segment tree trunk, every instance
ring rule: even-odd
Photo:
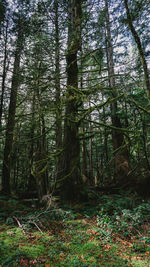
[[[0,35],[1,33],[2,23],[3,23],[5,19],[6,13],[7,9],[6,11],[7,6],[7,2],[4,0],[3,1],[1,0],[0,3]]]
[[[58,9],[58,0],[55,0],[54,4],[55,12],[55,84],[56,92],[55,96],[56,104],[56,151],[58,154],[56,161],[56,180],[57,180],[61,177],[62,171],[62,129],[62,112],[60,94],[61,90],[60,85],[60,52],[59,31],[59,27],[58,16],[59,18]]]
[[[43,143],[40,143],[41,140],[40,140],[38,146],[38,147],[35,154],[34,163],[34,172],[36,180],[37,189],[38,195],[39,200],[41,201],[43,196],[47,194],[47,164],[46,153],[45,149],[42,144]]]
[[[137,46],[141,62],[144,72],[145,82],[147,90],[148,98],[150,102],[150,81],[148,68],[144,53],[144,52],[140,38],[133,24],[132,18],[130,12],[128,5],[128,0],[124,0],[125,10],[126,8],[127,21],[131,32],[136,44],[137,44]]]
[[[5,36],[4,51],[3,69],[2,80],[2,84],[1,88],[2,88],[1,92],[0,107],[0,128],[2,123],[3,105],[4,97],[5,87],[5,83],[7,70],[6,66],[8,54],[7,50],[8,40],[8,19],[6,23]]]
[[[11,156],[13,140],[13,134],[15,123],[16,104],[17,100],[17,94],[19,83],[19,82],[20,60],[23,47],[23,31],[21,27],[20,27],[18,31],[17,43],[16,45],[15,58],[14,63],[12,80],[11,91],[9,107],[8,115],[8,119],[6,129],[6,134],[4,152],[3,166],[2,175],[2,190],[6,193],[10,194],[10,173],[11,169],[10,165],[11,161]]]
[[[88,183],[89,178],[88,174],[89,175],[87,167],[88,166],[87,161],[87,146],[86,141],[87,140],[83,139],[82,144],[82,171],[83,181],[84,183]],[[84,124],[84,123],[82,123],[83,135],[84,137],[85,135],[86,130]]]
[[[28,184],[28,188],[30,191],[35,190],[36,184],[35,178],[32,172],[33,172],[32,170],[33,166],[34,150],[35,143],[34,139],[35,135],[35,91],[34,89],[31,107],[31,111],[32,117],[31,115],[31,120],[30,124],[31,123],[30,133],[30,137],[31,143],[30,141],[29,156],[29,161],[30,159],[29,166],[29,171]]]
[[[92,185],[93,185],[94,180],[93,169],[93,142],[92,137],[90,137],[89,142],[89,173],[88,178],[89,176],[89,184]],[[89,131],[91,135],[93,131],[93,129],[92,125],[90,121],[92,121],[91,114],[89,114]],[[91,108],[90,101],[89,102],[89,108]]]
[[[37,90],[38,110],[38,114],[39,118],[38,123],[38,132],[39,136],[37,144],[37,149],[35,154],[34,165],[35,175],[37,188],[39,201],[40,200],[42,200],[42,197],[47,194],[48,186],[48,181],[47,162],[47,158],[46,139],[45,120],[44,118],[43,109],[41,101],[39,83],[39,79],[40,77],[38,75],[37,84]],[[40,64],[39,66],[39,74],[40,72]]]
[[[80,38],[81,16],[81,1],[77,0],[72,0],[68,1],[69,7],[68,11],[69,15],[68,28],[68,49],[66,54],[67,68],[67,95],[65,116],[64,131],[64,160],[63,164],[64,174],[62,188],[62,195],[64,199],[69,201],[73,201],[79,197],[80,193],[81,178],[80,167],[80,143],[78,135],[78,129],[79,125],[78,120],[78,74],[77,57],[77,53],[80,48]]]

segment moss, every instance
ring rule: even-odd
[[[18,226],[2,224],[0,227],[0,265],[8,267],[25,266],[37,266],[44,267],[47,263],[51,266],[69,267],[72,266],[115,266],[113,267],[122,266],[148,266],[150,246],[149,239],[149,234],[147,231],[147,236],[141,240],[135,236],[130,241],[124,237],[121,237],[118,232],[108,232],[107,224],[105,224],[105,236],[103,237],[100,226],[97,225],[96,217],[90,217],[90,219],[85,216],[80,214],[81,219],[71,219],[67,221],[66,212],[64,216],[65,220],[63,221],[49,220],[49,212],[47,217],[44,213],[43,216],[48,222],[48,230],[42,228],[43,233],[33,229],[25,228],[25,235],[23,232]],[[109,226],[112,227],[113,223],[112,218]],[[109,240],[105,237],[109,234],[111,238]],[[147,208],[144,214],[146,215],[149,209]],[[110,199],[112,207],[114,202]],[[71,211],[72,216],[74,216],[73,210]],[[46,226],[43,221],[43,227]],[[91,207],[87,207],[89,211]],[[83,210],[83,214],[85,214],[85,210]],[[28,215],[30,218],[30,211]],[[19,220],[23,223],[22,219]]]
[[[45,247],[43,245],[39,245],[35,244],[36,245],[29,245],[31,244],[27,245],[21,244],[20,248],[19,246],[20,251],[21,251],[27,255],[28,256],[33,258],[34,259],[35,259],[43,255],[45,251]]]

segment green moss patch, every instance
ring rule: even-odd
[[[52,213],[51,210],[43,212],[43,210],[36,210],[32,213],[30,209],[23,215],[20,209],[17,218],[21,226],[13,218],[13,213],[0,225],[0,265],[5,267],[9,266],[13,267],[18,266],[37,266],[41,267],[56,266],[78,266],[115,266],[113,267],[122,266],[150,266],[150,240],[149,203],[144,203],[138,204],[132,208],[130,201],[121,201],[120,197],[115,197],[115,201],[111,198],[106,196],[102,205],[97,205],[94,212],[87,216],[87,210],[68,210],[59,209]],[[119,204],[123,205],[124,209],[119,208]],[[119,228],[116,223],[119,222]]]

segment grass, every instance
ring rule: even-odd
[[[0,265],[5,267],[9,266],[13,267],[18,266],[44,266],[69,267],[74,266],[81,267],[89,266],[93,267],[102,266],[124,266],[131,266],[140,267],[150,266],[150,223],[148,211],[150,207],[149,203],[136,202],[132,207],[128,198],[129,205],[125,205],[125,200],[121,200],[119,196],[104,196],[93,206],[87,207],[87,204],[81,205],[78,209],[74,208],[50,210],[42,214],[43,210],[33,210],[24,207],[24,210],[20,205],[17,211],[17,217],[23,228],[19,227],[17,223],[13,218],[15,212],[9,202],[7,209],[8,217],[3,213],[1,218],[0,235]],[[123,204],[126,211],[121,212]],[[31,225],[31,220],[36,223]],[[119,221],[119,227],[115,222]],[[17,207],[15,202],[15,209]],[[36,227],[38,225],[39,229]]]

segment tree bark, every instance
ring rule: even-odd
[[[0,107],[0,128],[2,123],[3,105],[4,97],[5,87],[5,83],[7,70],[6,63],[7,65],[8,50],[7,52],[8,38],[8,19],[6,22],[5,36],[4,51],[3,69],[2,79],[2,83],[1,88],[2,88],[1,92]]]
[[[3,21],[4,21],[6,15],[6,11],[7,3],[5,0],[2,1],[2,0],[0,2],[0,33],[1,35],[1,30]]]
[[[56,92],[55,96],[56,104],[56,151],[58,154],[57,158],[56,159],[56,181],[61,177],[62,171],[62,129],[62,112],[60,95],[61,91],[60,84],[60,44],[59,37],[60,39],[59,25],[58,16],[59,18],[58,9],[58,0],[55,0],[54,4],[55,12],[55,84]]]
[[[89,142],[89,175],[88,173],[89,183],[91,185],[93,185],[94,181],[93,166],[93,141],[92,137],[90,137]],[[90,121],[92,121],[91,114],[89,114],[89,131],[92,135],[93,129],[92,125]],[[89,99],[89,108],[91,108],[91,104]]]
[[[34,139],[35,135],[35,99],[36,101],[35,96],[35,89],[33,92],[31,107],[31,120],[30,124],[31,122],[30,135],[30,140],[31,140],[30,144],[29,153],[29,167],[28,184],[28,188],[30,191],[34,190],[36,186],[36,182],[35,178],[33,174],[32,167],[33,169],[33,163],[35,147],[35,143]]]
[[[77,54],[80,48],[81,41],[80,40],[81,14],[81,1],[77,0],[69,0],[68,3],[68,11],[69,15],[68,28],[68,49],[66,54],[67,68],[67,95],[65,116],[64,129],[64,159],[63,166],[64,172],[62,188],[62,195],[64,199],[69,201],[73,201],[79,197],[80,193],[81,178],[80,167],[80,143],[78,135],[78,130],[79,126],[78,119],[78,73],[77,58]]]
[[[14,63],[12,80],[11,91],[9,107],[8,115],[8,119],[6,129],[5,145],[4,150],[3,168],[2,171],[2,189],[5,193],[9,194],[10,192],[10,173],[11,169],[10,165],[11,161],[11,156],[13,140],[13,134],[15,123],[16,106],[17,98],[17,93],[20,81],[19,82],[20,62],[21,54],[23,47],[23,30],[20,25],[18,30],[18,34],[16,46],[15,57]]]
[[[38,109],[38,132],[39,136],[37,144],[37,149],[35,153],[34,164],[35,175],[37,188],[38,196],[39,200],[42,200],[42,197],[47,194],[48,186],[48,181],[47,162],[47,157],[46,140],[46,136],[45,121],[43,112],[43,108],[41,100],[40,89],[39,85],[40,79],[40,68],[41,64],[39,64],[39,70],[37,81],[36,92],[37,90]]]

